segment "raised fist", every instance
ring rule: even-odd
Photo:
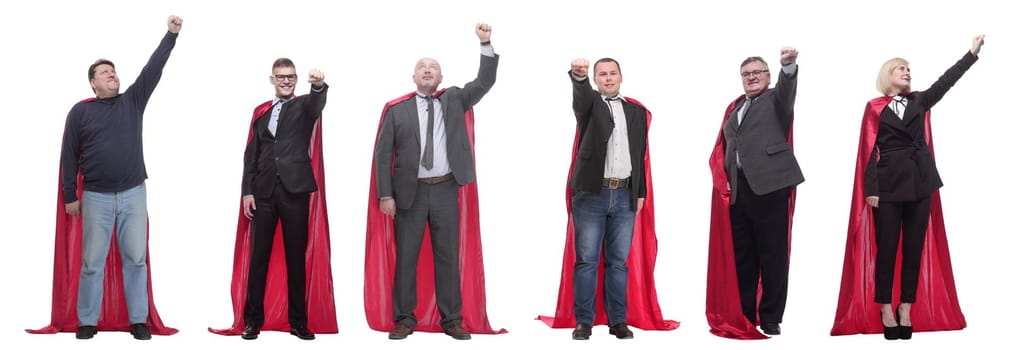
[[[176,34],[180,32],[183,21],[180,17],[174,15],[168,16],[167,25],[169,31]]]
[[[317,87],[322,85],[325,79],[325,76],[323,72],[317,69],[311,69],[309,72],[308,81],[311,85]]]
[[[476,26],[475,31],[481,43],[490,41],[491,32],[492,30],[490,25],[483,23],[478,23]]]
[[[571,70],[573,74],[579,77],[583,77],[587,76],[588,72],[589,62],[586,58],[580,58],[574,59],[571,63]]]
[[[783,47],[781,50],[781,64],[784,65],[795,63],[798,53],[797,49],[790,47]]]
[[[979,52],[980,48],[984,45],[984,41],[985,35],[977,35],[973,40],[972,46],[970,50],[972,54],[976,56]]]

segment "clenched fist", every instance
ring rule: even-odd
[[[973,55],[977,56],[982,45],[983,46],[984,45],[984,41],[985,35],[977,35],[973,40],[972,46],[970,50]]]
[[[589,62],[586,58],[580,58],[574,59],[571,63],[571,70],[574,75],[578,77],[583,77],[587,76],[588,72]]]
[[[797,49],[790,47],[783,47],[781,50],[781,64],[784,65],[795,63],[798,53]]]
[[[309,72],[308,82],[314,87],[318,88],[322,86],[325,80],[325,76],[323,72],[317,69],[311,69]]]
[[[176,34],[180,32],[183,21],[180,17],[173,15],[168,17],[167,23],[168,29],[171,32]]]
[[[475,31],[481,43],[490,42],[491,30],[492,32],[491,26],[485,23],[478,23],[476,26]]]

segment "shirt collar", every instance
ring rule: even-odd
[[[622,95],[620,94],[616,95],[618,96],[612,97],[614,98],[623,101],[621,102],[626,101]],[[601,97],[604,101],[609,102],[611,98],[601,95]]]
[[[293,99],[293,96],[289,96],[285,98],[280,98],[282,97],[275,96],[273,99],[273,104],[275,105],[279,103],[284,103],[288,102]]]

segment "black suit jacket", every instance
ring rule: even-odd
[[[409,209],[412,205],[416,193],[418,173],[421,155],[419,115],[415,96],[388,108],[384,116],[376,144],[375,155],[375,172],[378,196],[382,198],[394,197],[398,208]],[[438,98],[441,105],[445,126],[447,158],[455,181],[461,186],[475,181],[475,173],[472,149],[465,123],[465,111],[470,109],[479,102],[495,83],[499,56],[489,57],[482,54],[477,77],[462,88],[454,87],[447,88]]]
[[[316,120],[321,117],[321,113],[326,103],[328,85],[324,84],[322,89],[293,99],[284,104],[281,108],[275,136],[269,132],[268,125],[272,108],[268,109],[263,116],[258,117],[253,126],[253,138],[246,147],[244,159],[244,171],[242,185],[242,196],[251,195],[258,199],[266,199],[271,197],[278,180],[285,189],[292,193],[306,193],[316,191],[317,187],[311,166],[311,160],[308,154],[310,140]]]
[[[913,201],[929,196],[943,185],[938,173],[933,157],[924,137],[924,114],[941,99],[944,95],[978,58],[969,52],[950,68],[928,89],[908,95],[903,119],[899,119],[891,108],[886,107],[881,111],[876,143],[865,174],[865,196],[879,196],[880,201]]]
[[[737,150],[748,183],[755,194],[762,195],[781,189],[798,185],[805,180],[788,140],[792,125],[794,104],[796,95],[798,67],[791,77],[780,70],[775,88],[769,89],[753,98],[740,125],[737,113],[744,103],[742,99],[737,100],[736,106],[723,126],[723,138],[725,153],[725,167],[732,189],[737,188],[737,180],[738,174],[736,160]],[[730,203],[735,203],[737,191],[731,191]]]
[[[569,185],[573,190],[594,193],[599,193],[603,185],[608,141],[614,128],[614,123],[609,108],[599,92],[591,88],[588,77],[580,81],[569,71],[568,73],[573,85],[573,108],[577,123],[579,138],[578,149]],[[644,173],[644,160],[647,131],[646,110],[635,104],[626,101],[622,101],[627,127],[627,133],[632,169],[629,187],[631,195],[631,208],[636,208],[636,199],[648,196]]]

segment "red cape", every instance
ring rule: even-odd
[[[628,268],[627,303],[627,324],[637,328],[647,330],[672,330],[679,327],[680,322],[663,319],[655,288],[654,272],[657,249],[657,240],[655,232],[654,197],[650,167],[650,158],[646,140],[644,162],[644,175],[646,179],[648,195],[641,210],[637,215],[630,252],[627,261]],[[568,220],[561,279],[556,309],[553,317],[541,316],[537,318],[553,328],[574,328],[576,324],[573,309],[573,273],[575,258],[574,241],[574,225],[571,213],[571,198],[574,191],[568,186],[566,193]],[[595,325],[607,324],[607,316],[605,312],[603,299],[604,265],[599,263],[599,274],[596,295]],[[576,131],[568,177],[569,182],[572,174],[580,137]],[[652,117],[650,111],[635,99],[625,98],[629,102],[646,109],[646,122],[649,127]]]
[[[372,172],[369,191],[366,242],[364,297],[365,311],[370,329],[385,332],[390,331],[396,326],[392,309],[392,293],[396,256],[394,226],[392,218],[382,213],[379,208],[376,179]],[[504,329],[496,330],[492,328],[487,317],[482,249],[480,237],[478,194],[476,181],[460,188],[458,203],[460,224],[459,257],[463,327],[475,334],[495,334],[506,333]],[[428,230],[426,227],[417,266],[417,305],[415,312],[417,323],[413,330],[428,332],[442,332],[435,294],[433,262]],[[409,93],[387,103],[383,108],[379,123],[379,130],[387,110],[392,106],[413,97],[416,93]],[[470,143],[474,144],[473,113],[471,109],[465,112],[465,122]],[[371,169],[375,169],[374,157]],[[436,93],[437,98],[443,90]]]
[[[875,283],[874,278],[876,250],[873,212],[866,204],[863,184],[865,171],[876,142],[881,113],[892,98],[884,96],[868,101],[863,118],[856,167],[842,277],[835,319],[830,335],[847,335],[859,333],[882,333],[882,326],[879,320],[879,307],[874,300]],[[967,326],[958,302],[950,260],[939,192],[933,192],[929,224],[926,230],[917,299],[912,316],[912,323],[916,331],[960,330]],[[899,300],[901,259],[898,253],[895,268],[893,300]],[[925,140],[931,151],[933,146],[929,110],[924,114],[924,134]]]
[[[338,333],[330,257],[330,242],[325,190],[325,181],[322,139],[322,117],[316,121],[311,138],[309,154],[318,189],[309,196],[309,208],[308,243],[306,253],[306,290],[308,321],[308,328],[315,333],[324,334]],[[278,224],[274,237],[274,243],[269,265],[264,300],[264,322],[261,330],[281,331],[288,332],[290,328],[288,321],[287,271],[284,256],[282,226]],[[244,329],[244,310],[247,294],[247,283],[251,245],[251,220],[245,218],[240,201],[231,288],[234,322],[230,328],[222,329],[207,328],[211,332],[222,335],[241,335]],[[255,108],[250,126],[247,143],[252,141],[254,122],[272,107],[272,101],[268,101]]]
[[[706,314],[711,333],[721,337],[736,339],[767,339],[768,337],[756,330],[755,326],[748,321],[742,312],[736,270],[732,231],[729,210],[731,192],[727,186],[728,179],[724,166],[725,149],[724,151],[722,127],[735,107],[745,97],[741,96],[727,106],[710,159],[709,164],[713,179],[708,264]],[[794,212],[796,195],[794,188],[789,199],[788,211],[789,221],[789,253],[791,240],[792,216]],[[790,128],[788,142],[792,145],[792,137]],[[761,293],[758,282],[758,301]]]
[[[66,214],[63,190],[63,177],[60,171],[56,211],[56,231],[53,278],[51,323],[40,329],[25,329],[30,334],[51,334],[59,332],[75,332],[78,326],[77,301],[81,265],[82,243],[82,216],[73,216]],[[116,240],[112,238],[106,261],[103,300],[97,327],[99,331],[130,331],[130,325],[123,287],[122,274],[122,263]],[[147,323],[152,334],[159,335],[171,335],[177,333],[177,329],[165,327],[155,307],[151,280],[150,255],[148,250],[147,259],[147,278],[149,312]],[[82,198],[83,176],[78,172],[77,181],[77,197]],[[88,98],[81,102],[91,102],[94,98]]]

